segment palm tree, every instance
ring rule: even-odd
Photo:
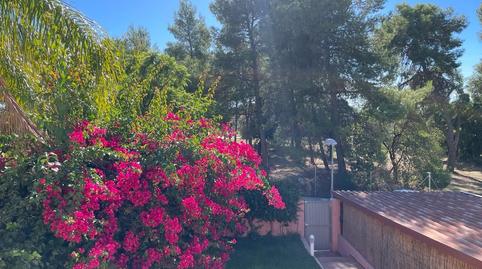
[[[109,98],[113,98],[113,94],[107,86],[110,80],[115,79],[116,71],[116,55],[109,40],[104,32],[98,25],[64,2],[57,0],[6,0],[0,2],[0,79],[5,87],[0,87],[0,93],[7,91],[12,95],[26,112],[32,114],[46,114],[51,107],[52,91],[59,89],[46,82],[45,77],[51,77],[51,81],[59,78],[68,79],[79,76],[78,72],[87,73],[95,84],[88,87],[80,86],[76,87],[64,86],[64,95],[93,96],[92,100],[98,104],[100,114],[108,108]],[[82,94],[78,91],[87,91]]]

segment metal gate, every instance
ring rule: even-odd
[[[331,237],[330,228],[331,219],[329,199],[317,198],[304,198],[304,226],[305,224],[304,235],[305,239],[309,242],[309,236],[314,234],[315,240],[315,250],[329,250]]]

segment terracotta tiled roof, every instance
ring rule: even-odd
[[[460,192],[366,192],[336,191],[333,196],[351,204],[369,213],[410,233],[419,239],[468,259],[482,264],[482,197]]]

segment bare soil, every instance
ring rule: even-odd
[[[271,148],[269,153],[270,155],[269,162],[270,170],[269,174],[271,180],[275,181],[286,180],[290,180],[297,181],[301,187],[303,196],[307,196],[328,197],[330,193],[330,172],[325,168],[321,159],[315,158],[315,164],[311,163],[308,152],[299,150],[298,151],[288,147],[279,147]],[[335,164],[334,170],[337,169]]]
[[[324,165],[320,159],[315,159],[316,169],[316,181],[315,178],[315,165],[310,162],[309,153],[305,151],[296,152],[292,148],[286,147],[275,147],[270,150],[269,167],[270,165],[270,178],[275,181],[282,180],[295,180],[299,182],[302,187],[303,195],[308,196],[325,196],[329,194],[330,176],[329,171],[325,169]],[[444,189],[451,191],[460,191],[473,193],[478,195],[482,195],[482,167],[461,163],[453,173],[451,183]],[[335,174],[336,172],[336,164],[335,166]]]
[[[447,186],[446,190],[461,191],[468,192],[480,195],[482,195],[482,167],[477,167],[473,165],[464,164],[460,164],[457,168],[452,175],[451,183]]]

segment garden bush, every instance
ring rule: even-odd
[[[293,180],[285,179],[287,180],[278,181],[271,184],[278,189],[286,208],[281,209],[271,206],[265,198],[262,191],[253,191],[245,192],[244,196],[250,210],[247,215],[247,219],[251,222],[256,219],[267,221],[275,221],[286,222],[295,221],[297,218],[298,208],[298,204],[301,194],[301,190],[299,182],[293,179]],[[250,228],[256,228],[255,226]]]
[[[261,159],[250,145],[232,141],[234,133],[226,126],[220,126],[203,118],[196,120],[170,113],[156,127],[148,132],[139,128],[131,133],[123,134],[97,127],[86,121],[79,124],[70,135],[70,144],[67,149],[52,152],[44,158],[44,176],[36,180],[35,187],[43,206],[42,218],[56,237],[68,243],[70,258],[67,266],[77,269],[116,266],[122,268],[222,268],[228,258],[237,234],[246,231],[242,221],[249,209],[241,192],[261,192],[269,205],[281,210],[286,207],[276,187],[269,185],[264,172],[259,166]]]
[[[0,168],[0,212],[0,268],[18,269],[37,268],[64,268],[65,258],[68,254],[68,244],[54,237],[42,220],[42,210],[39,198],[35,193],[34,183],[46,164],[38,161],[40,153],[45,150],[42,144],[34,143],[31,137],[8,136],[0,136],[0,158],[5,160]]]

